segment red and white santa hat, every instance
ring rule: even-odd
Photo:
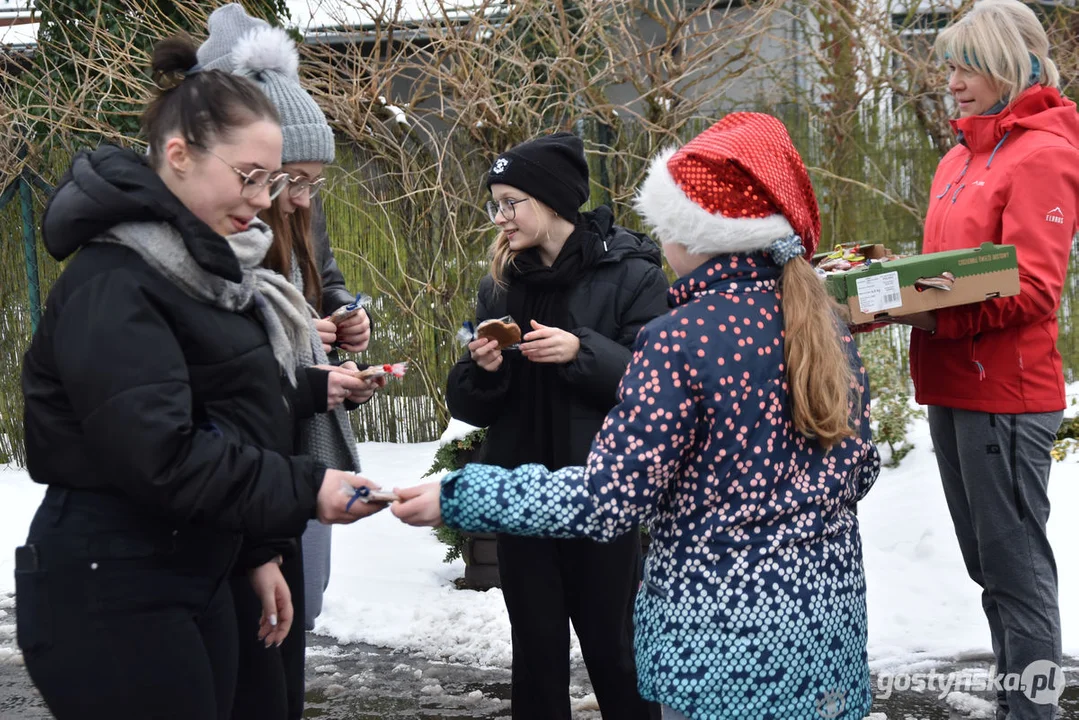
[[[819,210],[807,170],[782,122],[767,114],[741,112],[728,115],[679,149],[671,148],[653,159],[635,200],[635,207],[660,242],[681,244],[691,253],[714,254],[742,253],[766,250],[774,242],[794,234],[801,237],[807,259],[816,251],[821,229]]]

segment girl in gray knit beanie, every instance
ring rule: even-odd
[[[201,68],[227,71],[251,78],[273,102],[280,116],[283,137],[282,170],[290,175],[289,186],[262,216],[274,232],[274,241],[265,261],[266,266],[284,275],[304,294],[318,318],[306,345],[296,353],[302,364],[326,365],[334,344],[354,353],[366,349],[370,335],[370,322],[365,311],[336,324],[326,316],[352,300],[331,252],[317,194],[323,183],[322,169],[334,159],[334,135],[316,101],[299,85],[297,48],[285,32],[249,15],[236,3],[217,8],[209,18],[209,37],[197,52]],[[285,718],[299,720],[303,713],[305,636],[301,629],[294,629],[279,650],[257,646],[241,647],[241,665],[233,718]],[[302,553],[283,559],[282,572],[288,580],[297,614],[303,616],[305,629],[312,630],[330,574],[330,527],[312,519],[301,540]],[[332,468],[360,471],[356,441],[343,406],[300,422],[297,450]],[[244,589],[234,582],[239,622],[246,623],[256,617],[252,598],[238,597]],[[386,382],[384,378],[370,382],[366,392],[351,399],[363,401]],[[351,361],[341,367],[356,370]]]

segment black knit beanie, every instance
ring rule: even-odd
[[[501,154],[492,165],[487,178],[488,189],[494,184],[505,184],[522,191],[548,206],[561,217],[572,222],[576,220],[579,208],[589,199],[589,173],[581,139],[568,132],[558,132],[522,143]]]

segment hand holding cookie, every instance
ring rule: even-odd
[[[489,372],[494,372],[498,370],[501,365],[503,360],[502,353],[498,340],[491,338],[478,338],[472,341],[468,345],[472,360],[482,369]]]

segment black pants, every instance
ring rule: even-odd
[[[246,575],[236,575],[232,582],[237,627],[239,632],[239,668],[236,692],[232,715],[232,720],[301,720],[304,710],[306,638],[304,628],[304,609],[303,554],[298,537],[296,553],[283,562],[281,569],[290,590],[294,611],[293,626],[280,647],[267,648],[258,639],[258,628],[262,611],[261,603],[251,587]]]
[[[50,488],[32,523],[27,544],[16,551],[17,636],[27,670],[57,720],[112,720],[116,718],[154,718],[159,720],[228,719],[233,697],[237,656],[235,620],[228,580],[239,544],[238,535],[176,525],[123,498],[98,493]]]
[[[636,530],[607,545],[587,540],[557,540],[498,535],[498,554],[500,578],[512,629],[513,651],[512,684],[512,711],[514,720],[571,720],[569,693],[569,621],[573,623],[602,715],[607,720],[629,720],[659,718],[659,707],[639,698],[633,646],[633,606],[640,579],[640,538]]]

